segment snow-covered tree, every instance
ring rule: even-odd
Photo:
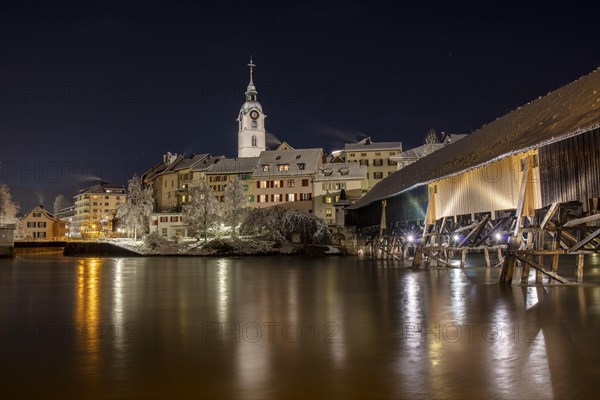
[[[279,242],[291,241],[294,234],[299,234],[302,243],[325,244],[331,242],[331,235],[328,226],[323,220],[308,212],[291,209],[285,210],[278,206],[262,209],[250,209],[242,225],[242,232],[252,235],[262,235],[271,240]]]
[[[64,195],[60,194],[55,197],[53,206],[55,214],[62,209],[63,209],[69,206],[69,205]]]
[[[242,221],[247,205],[247,199],[244,186],[238,179],[229,182],[225,190],[224,219],[225,223],[231,226],[233,236],[236,236],[236,226]]]
[[[9,187],[5,183],[0,183],[0,224],[12,224],[17,222],[17,218],[16,215],[19,209],[19,205],[13,201],[11,196]]]
[[[425,144],[433,144],[440,143],[440,141],[437,133],[434,128],[430,128],[425,138]]]
[[[148,227],[148,219],[153,210],[153,206],[154,202],[152,188],[144,188],[141,179],[135,174],[128,182],[127,195],[126,202],[119,207],[115,216],[122,222],[129,232],[133,231],[135,240],[137,240],[137,232],[145,233]]]
[[[189,202],[185,203],[182,208],[184,219],[188,226],[188,233],[192,236],[198,238],[203,237],[206,243],[209,231],[215,226],[219,219],[219,205],[214,192],[203,180],[200,187],[196,187],[191,190],[190,198]]]
[[[331,234],[327,225],[323,220],[310,213],[303,211],[290,209],[285,214],[283,218],[283,227],[287,238],[290,240],[293,234],[299,234],[302,243],[323,244],[331,243]]]

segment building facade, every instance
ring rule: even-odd
[[[60,220],[50,213],[41,205],[36,207],[26,214],[20,221],[22,229],[19,233],[21,239],[34,240],[64,240],[66,235],[65,222]]]
[[[366,177],[363,181],[363,194],[368,191],[379,182],[396,171],[397,167],[396,161],[389,158],[395,155],[402,152],[402,142],[374,142],[368,137],[358,142],[345,144],[344,148],[341,154],[343,158],[346,162],[353,162],[367,167]]]
[[[109,185],[108,182],[102,181],[97,184],[79,191],[79,194],[74,197],[75,201],[75,214],[74,219],[75,229],[80,236],[95,237],[100,237],[108,235],[113,231],[113,220],[115,217],[117,208],[126,201],[126,191],[124,187],[119,185]]]

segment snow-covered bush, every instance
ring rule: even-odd
[[[144,239],[144,244],[148,247],[153,250],[155,250],[158,248],[163,247],[169,244],[169,243],[168,239],[167,239],[156,232],[147,235]]]

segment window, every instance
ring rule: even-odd
[[[327,208],[326,207],[325,212],[326,217],[332,217],[332,210],[331,208]]]
[[[383,172],[374,172],[374,179],[382,179],[383,177]]]
[[[105,200],[108,200],[109,198],[109,197],[107,194],[105,197]]]
[[[282,201],[281,194],[276,194],[272,195],[273,197],[273,202],[280,202]]]
[[[387,161],[388,166],[393,166],[397,165],[396,161],[389,159]]]
[[[373,166],[383,166],[383,159],[374,159],[373,162]]]
[[[289,202],[293,202],[295,199],[295,195],[293,194],[287,194],[287,201]]]
[[[252,146],[255,147],[257,146],[257,139],[256,135],[253,135],[251,141]]]
[[[303,201],[310,200],[311,200],[312,196],[311,193],[300,193],[299,196],[299,200]]]
[[[366,157],[367,155],[367,153],[361,153],[361,157]]]
[[[37,212],[34,212],[33,215],[34,218],[39,218],[41,217],[41,213]]]
[[[167,228],[162,228],[161,233],[162,231],[162,236],[166,236],[165,237],[167,236],[167,232],[168,232]]]
[[[332,202],[332,197],[330,196],[324,196],[323,198],[323,202],[327,204],[331,204]]]
[[[300,159],[301,157],[301,156],[299,153],[297,156],[296,154],[296,159]]]
[[[294,179],[290,179],[288,180],[287,181],[287,187],[293,187],[295,186],[295,182]]]
[[[306,164],[304,163],[298,163],[297,165],[299,170],[305,170]]]
[[[360,165],[369,166],[369,160],[359,160],[359,163]]]
[[[388,176],[392,175],[393,172],[389,171],[391,172],[388,172]]]
[[[257,181],[257,188],[263,188],[263,189],[268,187],[268,181]]]
[[[261,194],[262,195],[258,195],[257,200],[258,203],[263,202],[263,203],[268,201],[267,199],[267,195]]]
[[[271,187],[276,188],[284,187],[283,186],[283,180],[277,180],[275,181],[271,181],[273,182],[271,186]]]
[[[282,165],[278,165],[278,170],[281,172],[290,170],[289,169],[289,164],[280,164]]]
[[[269,165],[263,165],[262,168],[263,172],[268,172],[269,170]]]
[[[258,125],[257,121],[252,121],[251,123],[251,127],[255,129],[259,128],[258,127]],[[255,144],[252,146],[256,146]]]
[[[351,153],[350,152],[349,157],[355,157],[356,156],[355,153]]]
[[[168,222],[168,217],[160,217],[160,222]]]
[[[307,179],[302,179],[302,186],[305,187],[309,186],[309,180]]]
[[[281,157],[279,154],[277,157],[276,155],[276,160],[280,160],[281,158]]]
[[[97,206],[99,204],[97,202],[93,202],[92,204],[93,206]]]
[[[178,222],[178,217],[176,216],[171,216],[170,218],[170,222]]]

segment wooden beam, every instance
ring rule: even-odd
[[[541,229],[544,229],[546,225],[558,209],[559,203],[552,203],[551,207],[550,208],[546,214],[540,226]]]
[[[584,239],[579,242],[569,249],[569,252],[574,252],[578,250],[594,239],[599,235],[600,235],[600,229],[598,229]]]
[[[520,260],[521,262],[529,264],[529,265],[537,270],[539,270],[544,274],[548,276],[553,279],[565,284],[570,284],[571,282],[552,272],[547,271],[541,266],[535,262],[522,257],[516,254],[516,258]]]
[[[468,225],[457,229],[452,233],[459,233],[463,231],[471,229],[475,227],[481,223],[478,221]]]
[[[523,170],[519,192],[518,204],[516,214],[517,219],[515,228],[514,233],[515,238],[518,235],[521,223],[522,213],[528,177],[529,171],[530,158],[529,156],[525,158],[525,164]]]
[[[465,243],[472,237],[470,236],[476,235],[475,238],[476,238],[481,230],[481,229],[485,224],[487,221],[487,216],[482,221],[477,223],[478,224],[476,228],[470,231],[468,235],[459,242],[458,247],[462,247],[464,243]]]
[[[563,228],[568,227],[570,227],[587,223],[598,220],[600,219],[600,213],[598,213],[589,216],[571,220],[562,225]]]

